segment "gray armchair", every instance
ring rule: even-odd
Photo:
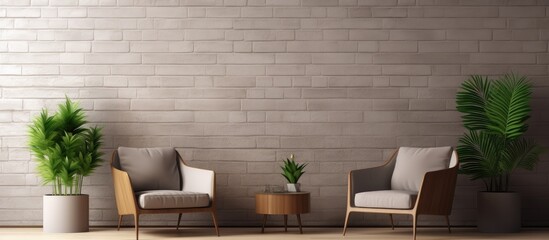
[[[393,214],[413,215],[413,239],[416,239],[417,216],[421,214],[428,215],[441,215],[446,217],[446,221],[450,232],[449,216],[451,212],[458,170],[458,158],[456,152],[450,147],[424,148],[414,148],[402,147],[395,151],[386,163],[377,167],[350,171],[349,176],[347,209],[343,233],[345,236],[349,218],[351,212],[376,213],[384,213],[390,216],[391,224],[394,230]]]
[[[177,228],[179,228],[182,213],[207,212],[211,214],[217,235],[219,235],[216,219],[215,202],[215,173],[209,170],[194,168],[186,165],[178,152],[172,148],[131,148],[121,147],[113,153],[111,164],[117,209],[119,214],[118,229],[120,228],[122,217],[126,215],[133,215],[135,222],[136,240],[139,236],[139,214],[156,214],[175,213],[179,214]]]

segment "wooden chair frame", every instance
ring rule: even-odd
[[[459,165],[459,161],[456,151],[452,152],[452,159],[455,158],[455,165],[447,169],[428,172],[424,175],[420,189],[413,209],[398,209],[358,207],[354,205],[354,197],[356,193],[368,191],[385,190],[390,189],[390,181],[396,161],[398,150],[395,150],[389,159],[382,165],[377,167],[355,170],[351,171],[348,176],[348,181],[347,208],[343,232],[343,236],[345,236],[349,219],[350,213],[355,212],[389,214],[392,228],[394,230],[393,214],[411,215],[413,219],[413,239],[416,240],[416,232],[418,215],[438,215],[445,216],[448,227],[448,232],[451,233],[449,218],[451,213]],[[359,183],[363,186],[358,187]]]
[[[215,181],[215,172],[208,170],[190,167],[191,166],[186,165],[181,155],[177,151],[177,159],[179,163],[180,174],[182,174],[179,178],[184,179],[183,172],[189,172],[202,175],[206,174],[211,175],[211,180],[210,205],[207,207],[173,209],[143,209],[139,207],[131,184],[131,180],[127,172],[121,170],[114,166],[115,161],[118,157],[118,153],[116,149],[112,154],[111,163],[111,168],[113,179],[116,203],[119,217],[118,222],[118,231],[120,228],[123,216],[128,215],[133,215],[134,219],[136,236],[136,240],[139,240],[139,216],[143,214],[154,214],[179,213],[176,230],[179,228],[181,218],[183,213],[209,212],[211,215],[217,236],[219,236],[219,231],[216,218],[216,209],[215,194],[216,190]],[[184,190],[184,185],[180,187]]]

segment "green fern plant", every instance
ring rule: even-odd
[[[533,141],[522,137],[528,128],[527,120],[530,112],[531,86],[526,77],[508,73],[497,80],[490,80],[486,77],[476,75],[464,82],[456,97],[457,110],[463,114],[462,118],[464,126],[468,131],[460,138],[457,150],[461,164],[460,172],[470,176],[471,181],[481,179],[489,192],[508,192],[511,173],[518,168],[532,170],[539,159],[542,149]]]
[[[285,160],[283,160],[284,164],[284,166],[280,166],[283,171],[282,174],[286,179],[289,183],[294,183],[292,184],[298,183],[298,182],[300,178],[305,172],[303,171],[304,169],[307,165],[307,163],[301,164],[295,162],[293,153],[292,155],[291,153],[290,157]]]
[[[44,185],[48,184],[52,184],[52,193],[55,195],[70,195],[81,194],[83,178],[90,175],[102,162],[100,148],[102,144],[101,140],[102,136],[101,129],[97,127],[86,128],[85,114],[78,104],[66,98],[65,103],[58,105],[58,111],[51,116],[45,108],[35,119],[29,127],[29,146],[34,158],[37,162],[37,171],[42,179]]]

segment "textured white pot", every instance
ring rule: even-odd
[[[288,182],[287,187],[288,192],[300,192],[300,183],[294,183],[296,184],[289,183]]]
[[[61,233],[84,232],[89,232],[89,195],[69,195],[65,196],[57,195],[43,195],[43,231],[49,233]]]

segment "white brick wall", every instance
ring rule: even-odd
[[[284,184],[279,172],[280,160],[292,152],[309,165],[302,181],[304,189],[312,193],[312,213],[303,216],[306,225],[342,225],[344,215],[347,171],[377,165],[397,146],[430,146],[453,145],[463,130],[455,106],[454,95],[459,84],[471,74],[497,75],[511,71],[529,75],[535,85],[531,132],[543,144],[548,145],[546,104],[548,80],[549,1],[345,0],[109,0],[105,1],[69,0],[31,1],[0,1],[0,197],[0,225],[41,225],[41,196],[51,188],[40,186],[26,144],[25,136],[30,119],[44,107],[52,109],[66,96],[81,100],[91,122],[104,127],[106,160],[111,150],[119,146],[149,147],[170,146],[178,148],[191,165],[217,170],[220,221],[222,225],[259,225],[259,219],[253,211],[253,195],[267,184]],[[548,226],[549,164],[546,155],[534,172],[516,172],[512,188],[524,194],[524,225]],[[116,218],[109,168],[106,162],[93,176],[86,179],[85,193],[91,194],[91,225],[114,225]],[[481,186],[460,176],[452,220],[457,225],[475,224],[475,195]],[[353,217],[353,224],[388,225],[385,216],[358,215]],[[142,223],[152,225],[175,224],[175,216],[146,216]],[[209,215],[184,215],[185,225],[210,225]],[[439,218],[424,218],[422,223],[441,225]],[[399,218],[400,222],[409,223],[406,218]]]

